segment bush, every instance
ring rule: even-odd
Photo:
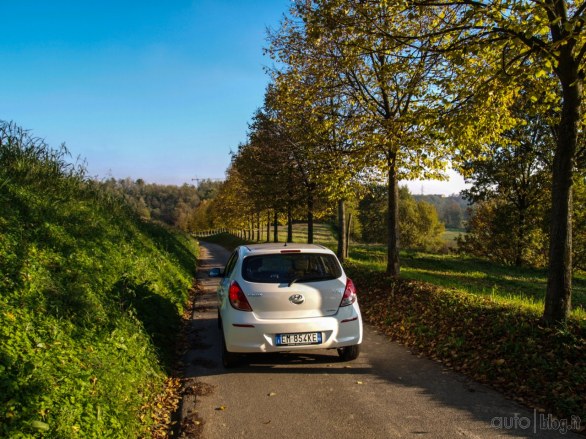
[[[399,202],[400,242],[401,248],[417,250],[438,251],[443,247],[444,243],[441,236],[445,230],[444,226],[439,220],[437,212],[434,206],[424,201],[417,201],[409,192],[407,187],[401,187],[399,193],[400,198]],[[362,228],[362,241],[370,243],[387,243],[387,195],[385,186],[372,186],[369,195],[360,201],[358,217]]]

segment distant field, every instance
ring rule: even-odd
[[[455,248],[457,245],[456,240],[458,236],[465,235],[465,230],[459,229],[445,229],[447,230],[443,233],[442,238],[448,247],[449,248]]]
[[[330,246],[335,245],[337,241],[333,233],[332,227],[329,224],[317,223],[314,226],[314,243]],[[450,248],[454,248],[456,245],[455,239],[461,235],[465,235],[465,231],[462,229],[446,229],[442,236],[443,239]],[[293,242],[307,242],[307,224],[303,223],[293,224]],[[280,225],[278,231],[279,242],[285,242],[287,235],[287,229],[286,225]],[[261,231],[261,242],[266,241],[266,226]],[[273,226],[270,229],[270,241],[273,242]]]
[[[328,224],[318,223],[314,225],[314,243],[328,246],[337,242],[333,234],[332,227]],[[293,224],[293,242],[302,243],[307,242],[307,226],[306,222],[301,224]],[[287,238],[287,225],[283,226],[279,226],[278,231],[279,242],[285,242]],[[261,240],[262,242],[266,241],[266,226],[261,233]],[[270,240],[273,241],[273,227],[271,227],[270,234]]]
[[[546,271],[498,265],[490,262],[454,254],[438,255],[415,252],[401,252],[401,274],[402,278],[424,281],[442,287],[476,295],[484,296],[503,303],[510,303],[538,310],[543,310],[547,278]],[[379,244],[364,244],[350,243],[350,260],[363,267],[383,271],[386,266],[386,246]],[[576,275],[573,284],[573,299],[574,313],[586,319],[586,275]],[[335,251],[337,243],[329,224],[314,224],[314,243],[324,245]],[[307,242],[307,224],[293,224],[293,242]],[[466,232],[455,229],[449,229],[444,233],[443,237],[450,247],[455,245],[456,237]],[[285,242],[287,234],[286,226],[280,226],[279,231],[279,242]],[[266,240],[266,229],[261,237],[263,242]],[[273,237],[271,228],[271,242]]]
[[[438,286],[471,294],[489,297],[498,302],[513,304],[538,310],[543,310],[547,276],[545,270],[538,270],[498,265],[490,262],[454,254],[438,255],[415,252],[401,252],[401,274],[402,278],[424,281]],[[386,264],[386,246],[379,244],[364,244],[350,243],[350,259],[359,266],[384,271]],[[580,274],[575,276],[573,283],[573,295],[572,300],[575,314],[580,318],[586,318],[586,276]],[[320,223],[314,225],[314,243],[324,245],[335,251],[337,243],[330,225]],[[293,224],[293,242],[307,242],[307,224]],[[455,245],[454,239],[464,231],[452,229],[446,231],[443,236],[449,246]],[[287,235],[286,226],[280,226],[279,231],[279,242],[285,242]],[[266,239],[266,228],[260,238],[263,243]],[[271,227],[271,243],[273,238],[273,231]]]

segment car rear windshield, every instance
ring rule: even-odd
[[[291,284],[295,282],[315,282],[335,279],[341,276],[342,272],[336,257],[332,254],[318,253],[289,253],[285,254],[275,254],[255,255],[246,257],[243,261],[243,278],[249,282],[268,283],[286,283]]]

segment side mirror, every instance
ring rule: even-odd
[[[219,268],[214,268],[209,271],[209,277],[215,278],[216,277],[222,277],[223,274],[221,269]]]

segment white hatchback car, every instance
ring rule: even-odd
[[[239,246],[232,254],[223,271],[217,268],[210,271],[210,277],[222,277],[218,290],[219,324],[222,336],[222,358],[225,368],[234,365],[241,353],[252,353],[294,351],[312,349],[336,349],[343,360],[349,361],[357,358],[363,335],[362,321],[354,284],[345,274],[335,254],[327,248],[317,245],[289,244],[262,244]]]

